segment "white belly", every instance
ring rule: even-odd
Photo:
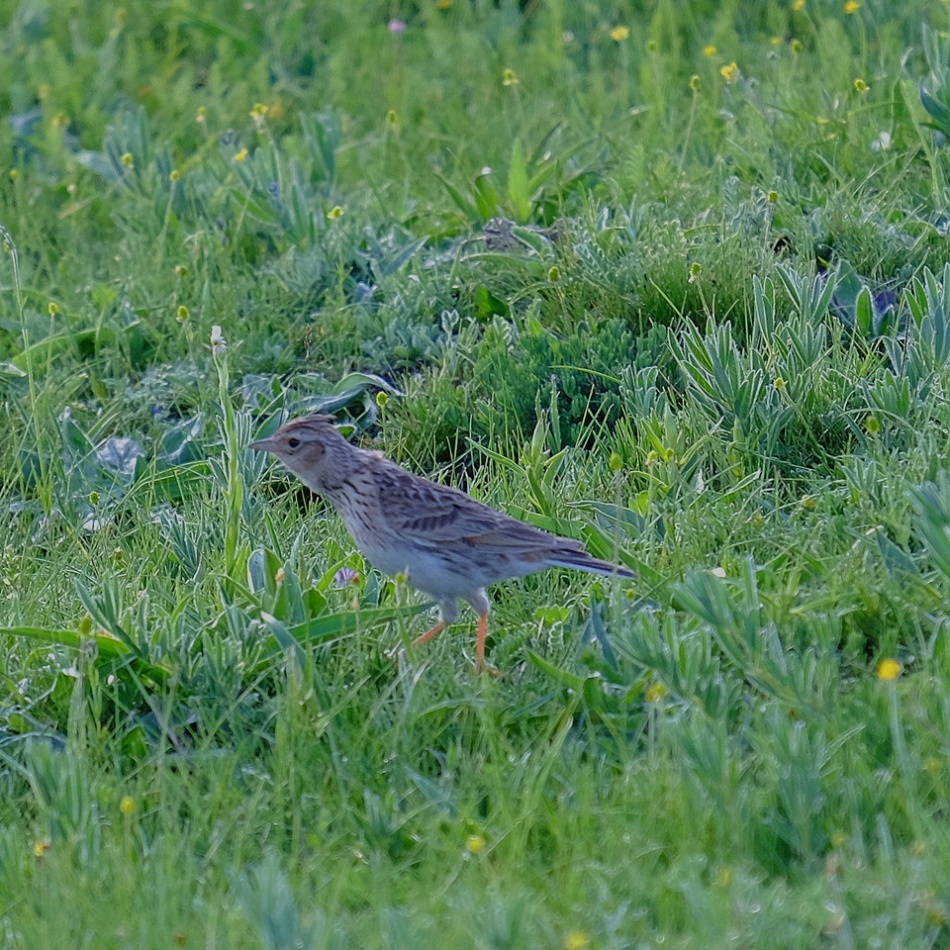
[[[468,595],[503,578],[531,572],[511,569],[499,571],[496,557],[493,571],[473,560],[469,551],[455,551],[448,547],[440,550],[404,545],[380,544],[377,536],[369,532],[361,525],[347,525],[353,538],[362,553],[376,569],[390,576],[404,574],[410,585],[440,601]]]

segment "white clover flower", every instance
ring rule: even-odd
[[[213,357],[218,358],[224,356],[227,350],[226,342],[223,335],[221,327],[217,325],[213,325],[211,333],[211,341]]]

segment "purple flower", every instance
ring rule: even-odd
[[[406,23],[396,18],[394,18],[389,21],[388,26],[389,31],[394,34],[402,34],[406,29]]]
[[[334,580],[335,586],[339,589],[358,584],[360,579],[359,572],[351,568],[345,567],[338,570],[335,575]]]

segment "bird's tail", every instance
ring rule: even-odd
[[[549,557],[548,562],[551,566],[559,566],[604,575],[632,578],[636,576],[632,571],[611,562],[594,557],[583,549],[577,550],[570,548],[560,548]]]

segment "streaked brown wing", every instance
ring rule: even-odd
[[[416,544],[435,547],[448,543],[466,544],[487,551],[510,553],[550,548],[555,541],[555,536],[489,508],[456,489],[430,482],[407,472],[392,464],[385,464],[375,472],[381,509],[389,527]],[[575,542],[563,541],[572,547]]]

